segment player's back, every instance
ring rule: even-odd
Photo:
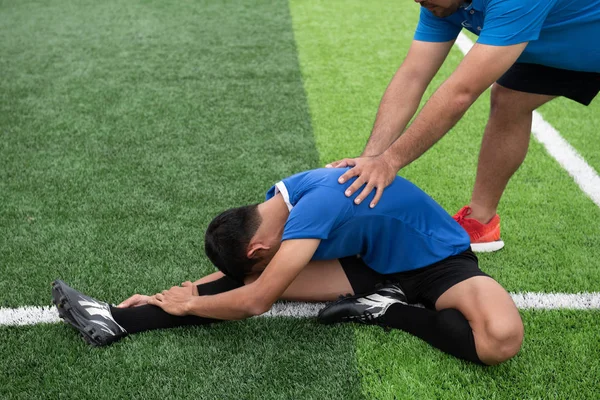
[[[464,251],[469,247],[469,236],[438,203],[416,186],[402,177],[398,177],[386,188],[380,201],[375,208],[368,207],[376,192],[371,194],[358,205],[352,203],[362,189],[348,198],[344,193],[354,180],[339,185],[338,178],[349,169],[334,169],[325,168],[303,172],[285,179],[276,186],[286,199],[291,212],[284,233],[283,239],[314,237],[322,240],[313,259],[331,259],[360,254],[368,265],[382,273],[388,273],[419,268]]]

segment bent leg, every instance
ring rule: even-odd
[[[283,294],[281,300],[316,302],[337,300],[340,295],[355,294],[346,274],[339,261],[339,260],[316,261],[311,261],[301,272]]]
[[[490,277],[476,276],[461,282],[453,286],[440,296],[436,303],[436,309],[442,312],[451,309],[459,311],[468,322],[471,328],[477,354],[480,360],[485,364],[492,365],[508,360],[517,354],[521,346],[524,334],[523,324],[517,308],[510,296],[502,286]]]
[[[382,317],[381,325],[391,328],[400,329],[421,339],[444,352],[459,358],[479,364],[486,363],[480,359],[476,350],[471,327],[463,315],[457,309],[446,309],[439,311],[398,303],[390,306]]]

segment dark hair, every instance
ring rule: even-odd
[[[238,282],[243,283],[244,277],[250,273],[251,268],[255,265],[257,261],[247,257],[247,249],[251,239],[255,234],[261,222],[261,218],[258,209],[258,204],[230,209],[215,217],[209,225],[205,234],[205,253],[213,264],[223,273]]]

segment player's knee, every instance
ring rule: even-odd
[[[507,360],[515,356],[519,351],[521,347],[524,335],[524,330],[522,322],[520,318],[515,318],[511,319],[498,319],[488,322],[485,327],[485,333],[488,344],[488,352],[491,353],[486,355],[487,364],[496,364]]]

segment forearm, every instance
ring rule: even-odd
[[[428,150],[456,124],[480,94],[467,91],[460,85],[447,81],[432,96],[411,125],[384,153],[389,163],[398,170],[409,164]]]
[[[224,320],[239,320],[258,315],[265,311],[262,306],[257,305],[256,298],[252,292],[252,289],[248,290],[248,286],[236,290],[214,295],[202,296],[194,296],[189,302],[187,307],[186,314],[209,318]]]
[[[417,110],[424,92],[427,86],[427,82],[421,82],[410,74],[404,71],[400,68],[388,86],[381,101],[371,135],[361,156],[372,156],[382,154],[397,139],[404,130],[406,126]]]

